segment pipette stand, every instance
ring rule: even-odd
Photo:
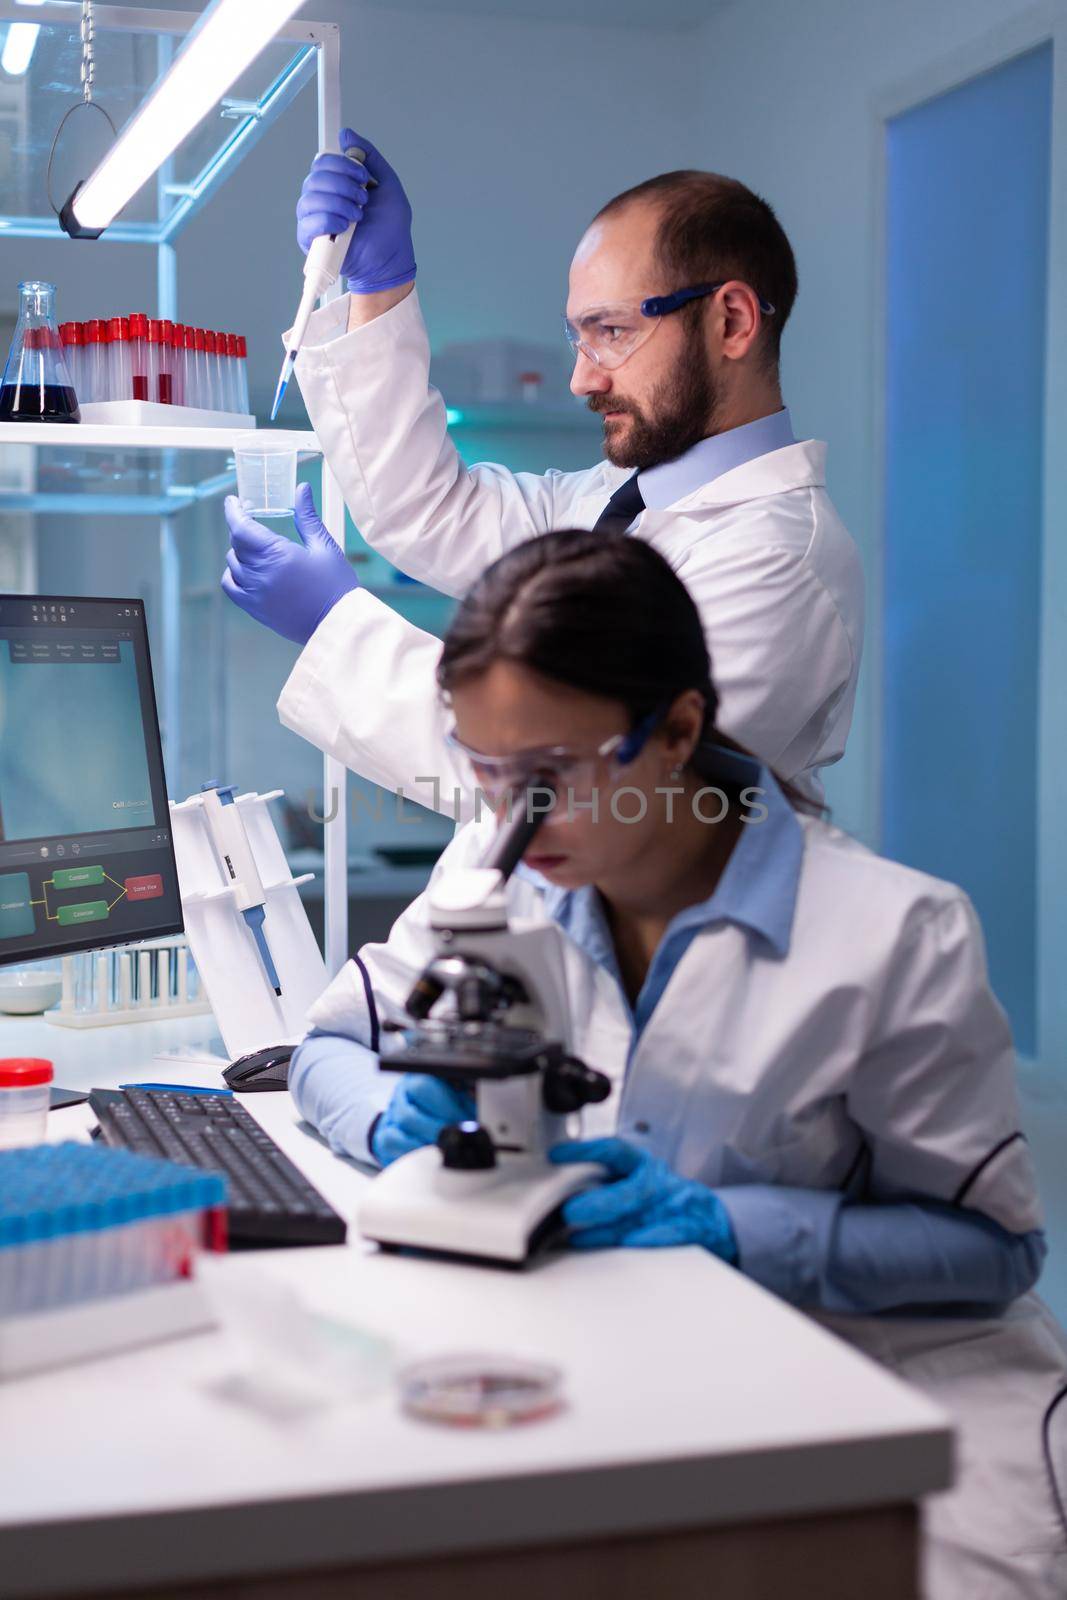
[[[235,901],[233,890],[209,834],[200,793],[169,807],[187,935],[204,993],[208,1000],[229,1059],[260,1049],[298,1041],[306,1031],[306,1013],[328,984],[327,970],[299,894],[299,886],[315,878],[313,873],[293,878],[268,809],[268,802],[283,795],[282,789],[263,795],[248,793],[234,798],[266,896],[265,936],[279,976],[281,995],[276,995],[264,968],[256,943]],[[187,1051],[176,1059],[189,1059]]]

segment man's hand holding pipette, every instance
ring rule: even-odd
[[[317,156],[304,183],[296,209],[298,244],[305,255],[316,237],[342,234],[356,223],[340,272],[352,294],[370,294],[411,282],[417,274],[413,248],[411,207],[397,173],[369,140],[347,128],[340,131],[339,142],[341,151],[358,148],[366,154],[362,162],[341,154],[325,153]]]
[[[373,146],[366,150],[351,129],[340,134],[341,153],[323,152],[317,157],[298,201],[298,241],[305,253],[304,288],[288,340],[270,417],[274,422],[296,365],[297,356],[318,300],[331,289],[339,277],[344,278],[358,305],[360,294],[370,299],[411,284],[416,271],[411,238],[411,208],[397,176]],[[372,168],[382,171],[381,181]]]
[[[256,620],[295,643],[305,645],[323,619],[343,595],[360,586],[346,556],[319,519],[310,485],[299,485],[294,516],[299,542],[274,532],[252,518],[233,495],[226,499],[224,509],[232,540],[221,585],[231,600]]]

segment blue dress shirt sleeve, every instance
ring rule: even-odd
[[[930,1201],[867,1205],[850,1203],[842,1193],[755,1184],[715,1190],[726,1209],[738,1244],[739,1268],[764,1287],[798,1307],[867,1315],[897,1307],[959,1303],[1003,1305],[1034,1286],[1046,1255],[1045,1235],[1037,1230],[1015,1235],[980,1213]]]
[[[377,1167],[379,1163],[371,1152],[367,1140],[378,1115],[386,1108],[397,1082],[397,1076],[381,1072],[377,1054],[368,1047],[344,1036],[314,1030],[303,1040],[290,1060],[288,1088],[303,1118],[317,1129],[335,1153],[347,1155]]]

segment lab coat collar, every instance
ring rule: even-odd
[[[664,510],[732,470],[760,457],[796,443],[788,410],[783,408],[769,415],[700,440],[679,457],[641,472],[637,482],[647,509]]]
[[[761,802],[767,813],[764,820],[745,824],[713,895],[677,914],[664,933],[663,944],[680,932],[726,921],[742,926],[763,939],[780,959],[788,956],[804,848],[803,828],[769,768],[748,757],[722,752],[734,769],[729,775],[762,792]],[[572,891],[553,884],[521,862],[514,871],[540,892],[544,913],[601,965],[605,964],[603,920],[598,893],[591,885]]]
[[[670,509],[672,516],[690,509],[727,506],[799,489],[825,487],[826,445],[823,441],[806,440],[760,455],[737,466],[711,481],[702,485],[674,504]]]
[[[826,443],[809,439],[766,453],[729,470],[713,481],[702,484],[666,509],[646,509],[634,525],[634,532],[647,540],[658,532],[674,538],[685,528],[682,519],[691,516],[698,519],[704,510],[721,509],[801,489],[825,488]],[[571,519],[575,527],[593,527],[611,494],[631,474],[604,463],[599,485],[577,500]],[[691,531],[693,538],[704,537],[706,530],[696,521]]]

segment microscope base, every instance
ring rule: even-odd
[[[592,1162],[553,1167],[542,1157],[497,1152],[497,1165],[485,1171],[446,1170],[437,1147],[428,1146],[400,1158],[377,1176],[359,1210],[357,1224],[362,1235],[385,1246],[404,1247],[515,1265],[524,1261],[556,1231],[553,1225],[560,1207],[568,1197],[603,1180],[605,1170]]]

